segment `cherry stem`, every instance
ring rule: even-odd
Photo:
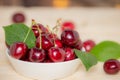
[[[48,25],[46,26],[49,32],[51,32],[51,30],[49,26]]]
[[[55,46],[55,38],[54,33],[57,33],[59,28],[61,24],[61,18],[57,20],[56,25],[57,26],[53,27],[51,33],[53,34],[53,38],[54,40],[53,39],[54,43],[54,48]]]
[[[29,34],[31,30],[31,28],[29,28],[29,29],[26,36],[23,41],[25,43]]]
[[[55,32],[58,32],[58,28],[60,27],[61,23],[61,18],[57,20],[55,28],[54,26],[52,30]]]
[[[39,50],[40,49],[42,49],[42,38],[41,34],[42,32],[40,28],[39,30],[39,25],[37,25],[37,28],[39,32],[40,44]]]
[[[54,46],[55,48],[55,38],[54,33],[55,32],[51,31],[51,35],[53,35],[53,40]]]
[[[50,34],[54,34],[54,31],[50,29],[51,28],[47,25],[48,32],[49,31],[52,33]],[[53,35],[53,40],[54,46],[55,48],[55,37]]]
[[[25,40],[26,41],[29,34],[32,28],[32,25],[36,24],[34,19],[32,19],[32,24],[28,31],[26,36],[23,41],[25,44]]]
[[[36,23],[34,19],[32,19],[32,25],[35,25]]]

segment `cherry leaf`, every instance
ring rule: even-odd
[[[104,62],[109,59],[116,59],[120,58],[120,44],[117,43],[113,41],[103,41],[101,42],[94,47],[90,52],[95,56],[96,56],[96,58],[100,61]]]
[[[28,48],[31,48],[35,46],[35,43],[36,39],[32,30],[30,29],[32,28],[30,28],[24,24],[20,23],[16,23],[18,24],[14,24],[6,26],[3,27],[5,32],[5,40],[8,45],[10,45],[16,42],[23,42],[27,44]]]
[[[76,56],[81,59],[81,60],[85,67],[87,71],[93,66],[97,64],[97,58],[93,55],[90,53],[83,52],[79,50],[75,49],[74,49]]]

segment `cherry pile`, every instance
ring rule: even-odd
[[[10,52],[11,56],[17,59],[25,61],[34,62],[60,62],[72,60],[77,58],[74,52],[74,49],[78,49],[81,50],[83,46],[87,52],[90,51],[91,47],[88,51],[87,48],[87,46],[92,47],[94,47],[94,41],[88,41],[82,42],[79,36],[78,32],[72,29],[68,28],[64,29],[61,33],[59,38],[56,33],[43,26],[42,24],[38,23],[36,23],[33,19],[33,23],[31,28],[36,38],[35,47],[34,47],[30,49],[28,49],[27,45],[23,42],[17,42],[11,45],[10,46]],[[85,44],[88,43],[87,45]]]
[[[87,52],[90,52],[95,45],[96,45],[94,41],[92,40],[87,40],[83,42],[82,42],[78,33],[78,32],[73,29],[73,24],[69,23],[71,22],[64,23],[63,22],[64,26],[62,25],[61,29],[62,31],[59,38],[55,31],[53,31],[43,25],[39,23],[36,23],[33,19],[33,23],[31,28],[33,32],[35,37],[36,37],[35,47],[29,49],[27,45],[23,42],[16,42],[14,43],[8,47],[10,51],[10,55],[15,58],[20,60],[25,61],[41,63],[61,62],[77,59],[76,58],[78,57],[75,54],[74,49],[76,49]],[[118,60],[114,59],[110,59],[105,62],[104,63],[103,68],[106,73],[111,74],[115,74],[119,72],[120,68],[120,62]],[[54,26],[56,27],[52,29],[57,29],[58,26]],[[72,28],[70,27],[71,25],[72,27]],[[65,27],[66,26],[68,27]]]

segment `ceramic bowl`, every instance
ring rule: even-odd
[[[12,66],[15,70],[16,72],[24,76],[32,79],[43,80],[52,80],[64,78],[73,74],[78,68],[80,64],[80,59],[76,59],[69,61],[62,62],[52,63],[36,63],[24,61],[16,59],[10,56],[8,51],[7,50],[6,55]]]

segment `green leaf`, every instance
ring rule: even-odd
[[[5,40],[8,45],[10,45],[16,42],[25,42],[27,44],[28,48],[31,48],[35,46],[35,41],[36,39],[32,30],[30,30],[32,29],[27,26],[23,24],[19,23],[18,24],[14,24],[6,26],[3,27],[5,32]]]
[[[104,41],[100,43],[95,46],[91,51],[92,54],[95,55],[98,60],[103,62],[109,59],[116,59],[120,58],[120,45],[118,43],[111,41]]]
[[[75,53],[78,58],[80,58],[86,69],[88,71],[92,66],[97,64],[97,60],[95,56],[90,53],[83,52],[79,50],[75,49],[74,48]]]

